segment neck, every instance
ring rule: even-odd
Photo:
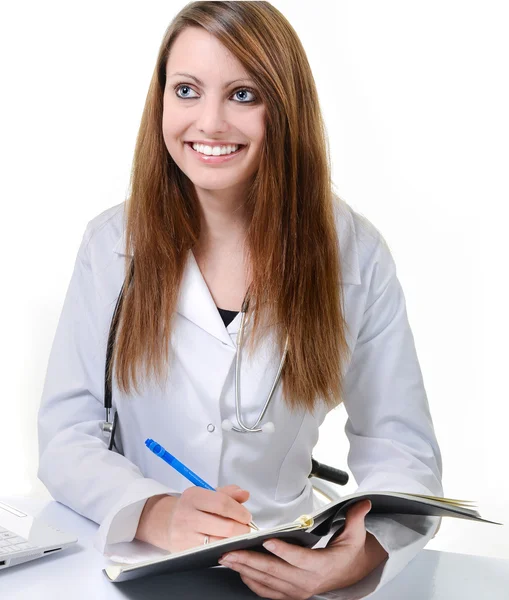
[[[236,198],[217,194],[212,190],[204,190],[199,190],[201,231],[197,249],[200,253],[220,253],[224,251],[232,252],[243,249],[247,229],[247,225],[243,208],[243,203]]]

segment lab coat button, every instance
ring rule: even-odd
[[[212,424],[208,424],[207,428],[208,432],[214,432],[215,430],[215,426]]]

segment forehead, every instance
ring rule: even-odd
[[[195,75],[206,82],[211,78],[228,78],[232,75],[239,77],[250,77],[238,59],[215,37],[200,27],[187,27],[178,35],[171,48],[166,65],[167,77],[178,71],[183,71]]]

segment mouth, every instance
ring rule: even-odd
[[[189,150],[192,154],[200,163],[210,165],[217,165],[225,163],[229,163],[242,153],[247,146],[247,145],[236,144],[239,147],[235,151],[228,154],[212,154],[210,155],[201,153],[193,148],[193,142],[184,142],[184,146],[188,146]]]
[[[245,148],[247,146],[244,144],[231,144],[229,145],[234,145],[238,146],[237,150],[233,152],[227,154],[223,154],[215,155],[214,154],[210,155],[199,152],[193,148],[193,146],[194,142],[184,142],[185,145],[189,146],[190,149],[194,152],[201,155],[201,156],[210,157],[225,157],[232,156],[237,154]],[[228,145],[228,144],[225,144],[225,146]]]

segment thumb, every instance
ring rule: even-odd
[[[341,542],[359,546],[364,546],[366,538],[365,517],[370,511],[372,507],[372,503],[368,499],[361,502],[357,502],[347,510],[344,530],[341,535]]]

